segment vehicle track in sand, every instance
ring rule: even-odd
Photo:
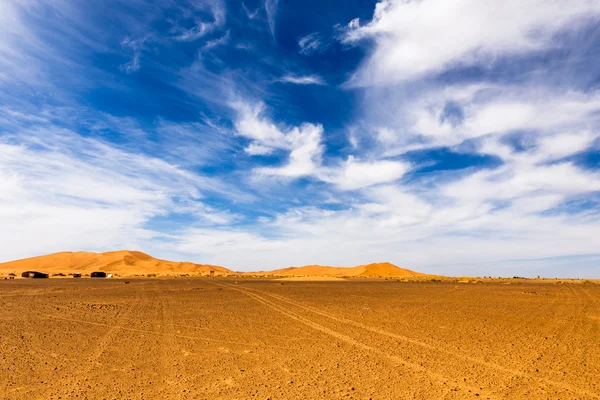
[[[381,349],[371,346],[344,334],[320,324],[306,317],[293,312],[249,290],[242,289],[234,285],[226,284],[215,284],[241,292],[279,313],[310,327],[333,337],[353,346],[357,347],[368,352],[374,353],[383,358],[392,362],[396,365],[402,367],[406,367],[421,374],[439,385],[445,385],[449,382],[454,386],[473,393],[485,393],[485,397],[489,399],[496,398],[491,393],[487,393],[480,388],[465,384],[458,380],[429,371],[424,367],[419,364],[381,350]]]
[[[96,342],[91,348],[88,355],[82,358],[79,363],[73,365],[76,370],[70,369],[59,378],[52,381],[45,386],[40,385],[22,393],[27,393],[29,398],[44,399],[78,397],[86,392],[82,380],[74,379],[74,377],[83,377],[88,376],[93,369],[98,367],[98,361],[123,329],[123,322],[131,316],[140,305],[140,297],[138,295],[130,301],[115,315],[114,324],[94,324],[98,326],[105,326],[107,329],[102,335],[97,338]],[[76,320],[71,320],[74,322],[81,322]]]
[[[245,287],[241,288],[239,285],[225,284],[230,288],[241,291],[248,291],[268,296],[274,299],[310,312],[330,319],[343,324],[351,325],[364,330],[398,340],[436,352],[440,352],[467,361],[472,362],[497,371],[510,375],[523,377],[531,380],[539,385],[550,385],[581,395],[600,398],[600,394],[583,389],[561,382],[535,376],[527,372],[510,368],[479,358],[469,356],[455,352],[450,351],[438,345],[428,343],[403,335],[393,333],[374,326],[369,325],[343,317],[335,315],[317,308],[297,302],[283,296],[258,289]],[[577,299],[581,310],[583,302],[581,292],[569,286],[569,289]],[[589,299],[593,297],[586,292],[585,297]],[[413,367],[417,367],[417,364],[412,363]]]
[[[157,394],[163,398],[168,398],[171,393],[181,393],[184,389],[183,376],[180,365],[179,355],[181,347],[177,341],[177,332],[174,326],[172,314],[173,309],[159,284],[155,283],[152,288],[153,290],[152,296],[158,300],[158,312],[160,320],[160,325],[158,335],[157,352],[158,360],[157,360],[160,386]]]
[[[63,317],[47,314],[39,314],[40,318],[59,320],[83,324],[114,328],[118,330],[153,335],[157,336],[168,335],[191,340],[211,342],[225,344],[249,346],[259,347],[263,346],[277,348],[287,348],[286,346],[268,345],[260,343],[252,343],[210,338],[204,337],[187,335],[175,333],[166,333],[163,331],[157,331],[134,328],[124,325],[116,325],[101,323],[90,321],[84,321],[76,319]]]
[[[181,328],[196,331],[202,331],[217,332],[231,334],[248,334],[248,331],[229,329],[218,329],[186,324],[172,322],[172,325],[176,328]],[[260,336],[265,339],[280,339],[288,341],[296,341],[300,342],[303,341],[316,343],[321,341],[320,340],[307,337],[297,337],[273,334],[269,332]],[[160,325],[163,321],[159,319],[144,318],[142,321],[138,318],[131,318],[127,321],[136,322],[143,324],[147,324]],[[141,329],[135,329],[124,327],[121,329],[125,330],[138,331],[144,333],[153,333],[153,331]],[[196,338],[189,335],[182,335],[178,333],[173,336],[188,338]],[[54,316],[45,315],[46,317],[63,319],[66,320],[71,320]],[[76,322],[78,320],[71,319]],[[228,343],[234,343],[233,341]]]

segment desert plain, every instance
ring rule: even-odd
[[[546,280],[484,280],[468,283],[454,280],[371,278],[324,280],[284,280],[239,276],[213,277],[85,279],[24,279],[0,280],[0,399],[458,399],[600,399],[600,285]]]

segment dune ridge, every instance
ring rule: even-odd
[[[425,274],[407,269],[401,268],[393,264],[385,262],[361,265],[353,267],[340,267],[313,265],[298,267],[291,267],[269,271],[261,271],[259,274],[279,276],[324,276],[339,277],[343,276],[354,277],[374,277],[379,276],[392,277],[400,277],[427,276]]]
[[[387,262],[369,264],[352,267],[337,267],[314,265],[286,268],[269,271],[249,272],[241,273],[219,266],[186,262],[176,262],[158,259],[140,251],[119,250],[110,252],[99,253],[91,252],[62,252],[12,261],[0,264],[0,273],[7,274],[13,272],[19,274],[27,270],[46,272],[52,274],[60,273],[67,274],[76,272],[86,274],[96,271],[102,271],[126,276],[131,275],[144,275],[148,274],[171,275],[189,274],[194,275],[211,275],[211,270],[216,275],[257,275],[279,277],[296,277],[300,276],[329,277],[408,277],[426,276],[421,273],[402,268]]]
[[[235,273],[229,269],[219,266],[210,265],[187,262],[174,262],[155,258],[145,253],[138,251],[122,250],[102,253],[86,252],[61,252],[13,261],[0,264],[0,271],[6,273],[30,270],[41,271],[51,273],[89,273],[95,271],[103,271],[122,275],[151,274],[169,275],[180,274],[191,274],[210,275],[210,271],[214,271],[214,275],[230,275]]]

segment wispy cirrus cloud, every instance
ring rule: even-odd
[[[327,85],[323,78],[317,75],[303,75],[299,76],[295,75],[285,75],[278,80],[284,83],[289,83],[299,85]]]
[[[265,0],[264,7],[266,12],[268,25],[272,36],[275,36],[275,27],[276,21],[277,11],[279,0]]]
[[[144,37],[137,38],[125,37],[121,42],[121,46],[125,49],[129,50],[133,53],[131,60],[125,63],[121,64],[120,68],[127,73],[137,72],[140,68],[140,61],[142,52],[146,48],[145,43],[151,39],[149,35]]]
[[[208,2],[190,3],[188,8],[183,8],[183,15],[185,19],[193,17],[194,23],[192,27],[188,28],[176,25],[174,29],[176,40],[185,41],[193,41],[203,37],[221,27],[225,24],[226,18],[226,9],[223,0],[213,0]],[[207,18],[202,15],[195,15],[194,11],[208,11],[210,18]]]
[[[334,167],[322,168],[317,175],[320,180],[334,184],[339,190],[355,190],[374,185],[385,183],[390,183],[399,180],[410,168],[410,164],[392,160],[385,160],[381,159],[373,161],[364,161],[358,160],[353,156],[349,156],[347,160],[340,165]]]
[[[317,31],[302,37],[298,41],[299,53],[303,55],[309,55],[322,52],[329,46],[327,42]]]

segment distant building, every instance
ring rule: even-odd
[[[106,278],[108,273],[100,271],[96,271],[91,273],[91,278]]]
[[[82,276],[82,274],[80,273],[73,273],[73,278],[81,278]]]

